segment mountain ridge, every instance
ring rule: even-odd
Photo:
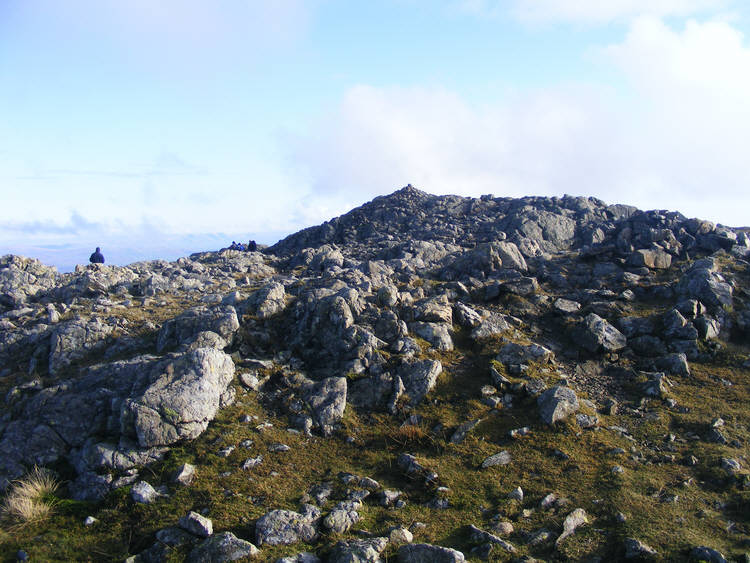
[[[232,560],[229,554],[268,561],[487,560],[613,560],[656,557],[666,560],[740,558],[750,538],[750,426],[750,240],[745,232],[667,211],[645,211],[582,197],[475,198],[430,195],[409,186],[294,234],[261,252],[223,251],[198,253],[172,262],[156,260],[122,266],[89,265],[65,275],[32,259],[9,255],[0,258],[0,386],[6,411],[0,417],[0,486],[9,492],[33,465],[44,465],[66,482],[50,520],[0,532],[0,544],[44,561],[84,557],[106,561]],[[85,512],[104,525],[80,526]]]

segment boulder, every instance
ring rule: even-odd
[[[383,537],[377,537],[361,540],[347,540],[337,542],[331,551],[327,559],[328,563],[381,563],[380,554],[384,550],[388,543],[388,539]]]
[[[436,360],[424,360],[404,364],[400,369],[399,374],[400,378],[409,397],[412,405],[420,403],[434,386],[438,377],[442,371],[442,364]]]
[[[255,545],[247,541],[238,538],[230,532],[223,532],[211,536],[203,541],[195,548],[190,552],[186,560],[187,563],[222,563],[256,556],[259,552]]]
[[[672,260],[672,256],[663,250],[653,249],[638,249],[630,257],[629,262],[632,266],[639,267],[646,267],[652,269],[666,269],[670,268]]]
[[[539,406],[541,419],[546,423],[551,425],[558,421],[563,419],[577,411],[580,406],[575,392],[571,388],[562,386],[555,386],[542,393],[537,400]]]
[[[175,318],[164,323],[158,335],[157,342],[157,353],[161,353],[169,348],[177,347],[188,341],[200,332],[209,331],[216,333],[227,341],[231,341],[234,334],[239,328],[239,322],[235,308],[230,305],[221,305],[213,307],[197,307],[186,311]]]
[[[545,363],[554,360],[554,353],[544,346],[534,343],[524,345],[510,342],[504,345],[497,356],[497,360],[507,365],[511,365],[526,364],[532,362],[536,362]]]
[[[255,313],[258,318],[263,319],[267,319],[281,312],[286,306],[286,293],[284,285],[278,282],[272,282],[257,291],[249,300],[255,307]]]
[[[601,350],[608,352],[614,352],[620,350],[626,346],[627,340],[623,334],[608,322],[594,313],[590,313],[576,328],[574,332],[574,337],[579,345],[590,352],[595,353]]]
[[[234,364],[229,356],[216,349],[202,348],[191,352],[166,365],[164,370],[140,395],[126,399],[123,404],[120,417],[123,430],[131,428],[140,447],[168,445],[184,439],[193,439],[202,433],[218,411],[222,397],[234,376]]]
[[[464,554],[459,551],[452,549],[429,544],[407,544],[400,547],[397,553],[397,558],[399,563],[463,563],[465,560]]]
[[[331,377],[305,387],[304,398],[311,410],[313,418],[325,436],[330,435],[334,427],[343,417],[347,399],[347,380],[343,377]]]
[[[260,546],[265,545],[288,545],[303,541],[307,543],[313,543],[318,538],[317,523],[320,517],[320,511],[310,505],[305,505],[306,510],[302,513],[286,510],[272,510],[257,520],[255,528],[256,534],[256,544]]]

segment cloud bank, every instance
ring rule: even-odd
[[[393,88],[359,85],[349,89],[336,111],[322,119],[312,135],[295,138],[289,161],[300,165],[303,176],[317,192],[359,193],[365,198],[408,182],[436,193],[520,195],[595,195],[609,201],[634,204],[642,207],[672,209],[738,226],[750,223],[743,206],[736,205],[750,183],[750,169],[745,150],[750,123],[750,73],[750,51],[742,34],[728,23],[688,21],[678,30],[653,17],[639,17],[630,24],[624,41],[595,50],[593,56],[603,65],[611,66],[628,86],[625,92],[601,85],[573,85],[511,93],[498,103],[482,106],[470,103],[452,91],[421,88]],[[620,3],[623,8],[637,3]]]

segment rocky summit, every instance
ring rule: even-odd
[[[4,560],[369,562],[554,561],[749,561],[750,552],[750,239],[746,229],[725,227],[670,211],[646,211],[585,197],[528,198],[435,196],[408,186],[254,253],[226,250],[125,266],[87,265],[63,275],[33,259],[9,255],[0,260],[0,486],[9,496],[34,466],[45,466],[63,485],[48,499],[53,509],[47,518],[18,522],[4,510],[0,538]]]

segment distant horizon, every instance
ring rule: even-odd
[[[10,250],[1,252],[0,255],[12,254],[37,259],[46,265],[56,267],[60,273],[74,272],[76,265],[85,265],[89,263],[89,257],[96,247],[101,247],[107,265],[126,266],[140,261],[159,260],[173,261],[195,253],[215,251],[228,247],[233,241],[245,244],[251,239],[255,240],[259,245],[272,246],[285,238],[308,228],[315,227],[347,213],[379,197],[388,196],[402,188],[402,186],[386,194],[380,194],[349,209],[338,215],[330,217],[318,223],[305,226],[293,232],[240,233],[234,234],[216,233],[191,234],[182,236],[161,234],[161,242],[157,244],[154,240],[144,241],[138,247],[132,239],[122,236],[108,235],[98,242],[91,245],[86,245],[80,242],[55,242],[51,240],[36,244],[17,242]],[[715,224],[741,230],[750,230],[750,226],[739,226],[729,225],[713,220]],[[660,210],[683,213],[678,209],[638,209],[643,212]],[[624,202],[604,201],[608,205],[632,205]],[[529,194],[518,198],[529,197],[553,197]],[[418,186],[413,186],[418,190],[430,193]],[[490,193],[494,197],[509,197]],[[572,196],[576,197],[593,197],[601,199],[597,196]],[[456,194],[430,194],[434,195],[458,195]],[[697,219],[710,220],[703,217]]]
[[[670,209],[726,225],[750,224],[750,162],[746,150],[750,119],[750,4],[736,0],[460,0],[360,2],[305,0],[199,2],[195,0],[74,0],[4,0],[0,8],[0,250],[14,252],[57,244],[80,246],[113,240],[115,248],[130,246],[141,256],[178,253],[190,236],[209,242],[215,233],[291,233],[342,214],[364,202],[409,183],[429,193],[474,196],[491,193],[509,197],[580,195],[652,209]],[[73,256],[60,261],[47,246],[43,255],[71,267]]]

